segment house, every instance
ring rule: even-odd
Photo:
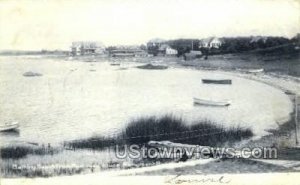
[[[147,42],[147,47],[159,47],[165,43],[166,41],[162,39],[158,38],[154,38],[156,39],[152,39]]]
[[[200,40],[199,44],[199,48],[217,48],[217,49],[221,47],[224,42],[224,40],[220,38],[214,37],[210,37],[205,39]]]
[[[152,39],[147,42],[147,50],[149,54],[151,54],[156,55],[161,54],[159,50],[159,49],[166,41],[162,39],[156,38],[154,39]]]
[[[213,48],[220,48],[224,42],[223,39],[222,39],[215,37],[211,40],[210,45],[210,47]]]
[[[168,47],[168,49],[167,47],[165,51],[166,55],[177,55],[178,53],[178,51],[177,50],[170,47]]]
[[[77,42],[72,42],[71,50],[71,54],[74,55],[91,55],[104,54],[105,50],[105,49],[104,45],[100,42],[86,41],[81,41]]]
[[[178,51],[177,50],[172,48],[168,45],[166,44],[162,44],[158,49],[158,54],[163,55],[177,55]]]

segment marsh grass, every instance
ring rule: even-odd
[[[150,140],[161,141],[166,140],[174,142],[189,144],[213,146],[220,146],[226,143],[232,143],[253,137],[252,129],[247,128],[243,128],[239,126],[227,128],[217,123],[207,120],[198,121],[189,126],[182,118],[180,118],[170,115],[164,115],[166,116],[158,117],[154,116],[135,119],[130,121],[123,131],[118,136],[112,137],[94,137],[85,139],[66,142],[67,146],[73,149],[79,148],[98,149],[103,149],[108,147],[112,147],[116,145],[133,144],[147,144]]]
[[[30,154],[35,155],[53,155],[53,154],[58,152],[57,150],[51,147],[51,148],[40,147],[26,146],[5,146],[7,147],[2,147],[0,150],[1,158],[4,159],[18,159],[23,158]]]

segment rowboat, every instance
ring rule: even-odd
[[[1,125],[0,128],[0,132],[9,131],[11,131],[17,129],[19,126],[18,122],[13,122],[9,124],[7,122],[5,125]]]
[[[253,69],[247,71],[250,73],[260,73],[264,71],[264,69],[262,68],[260,69]]]
[[[137,67],[137,68],[142,69],[157,70],[163,70],[168,68],[168,66],[162,65],[147,64],[146,65],[138,66]]]
[[[120,66],[120,63],[112,63],[109,65],[114,66]]]
[[[230,104],[230,102],[228,101],[214,101],[201,99],[197,98],[193,98],[194,102],[194,104],[199,105],[214,106],[229,106]]]
[[[232,84],[232,80],[230,79],[202,79],[202,83],[211,84]]]
[[[28,77],[42,76],[42,74],[34,72],[28,71],[29,72],[25,72],[23,75],[23,76]]]

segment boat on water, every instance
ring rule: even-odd
[[[120,63],[112,63],[109,65],[114,66],[120,66]]]
[[[221,106],[225,107],[230,105],[230,102],[228,101],[216,101],[201,99],[197,98],[193,98],[194,102],[195,105],[199,105],[212,106]]]
[[[150,63],[148,64],[140,66],[137,66],[137,68],[142,69],[157,70],[161,70],[168,69],[168,66],[162,65],[152,64]]]
[[[209,84],[232,84],[232,80],[230,79],[202,79],[202,83]]]
[[[0,132],[11,131],[16,130],[19,126],[18,122],[13,122],[11,123],[7,123],[4,125],[0,125]]]
[[[262,68],[260,69],[251,69],[246,72],[253,73],[260,73],[264,71],[264,69]]]

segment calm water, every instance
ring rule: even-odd
[[[223,123],[228,126],[239,125],[252,128],[257,135],[263,135],[265,129],[277,127],[276,121],[288,117],[292,109],[292,104],[288,97],[280,91],[264,84],[232,76],[227,76],[223,74],[186,69],[144,70],[134,68],[139,63],[125,62],[120,65],[128,70],[119,70],[120,66],[111,66],[108,61],[91,63],[59,59],[20,57],[0,57],[0,124],[17,120],[20,124],[20,134],[0,134],[1,140],[5,143],[13,141],[49,142],[54,143],[66,140],[87,137],[98,134],[111,135],[123,128],[129,120],[143,116],[170,114],[183,118],[191,124],[194,120],[209,119]],[[192,97],[220,100],[226,99],[231,101],[232,105],[227,108],[203,107],[194,107]],[[230,78],[234,81],[232,85],[209,85],[200,83],[202,78]],[[42,77],[24,77],[22,74],[28,71],[43,73]]]

